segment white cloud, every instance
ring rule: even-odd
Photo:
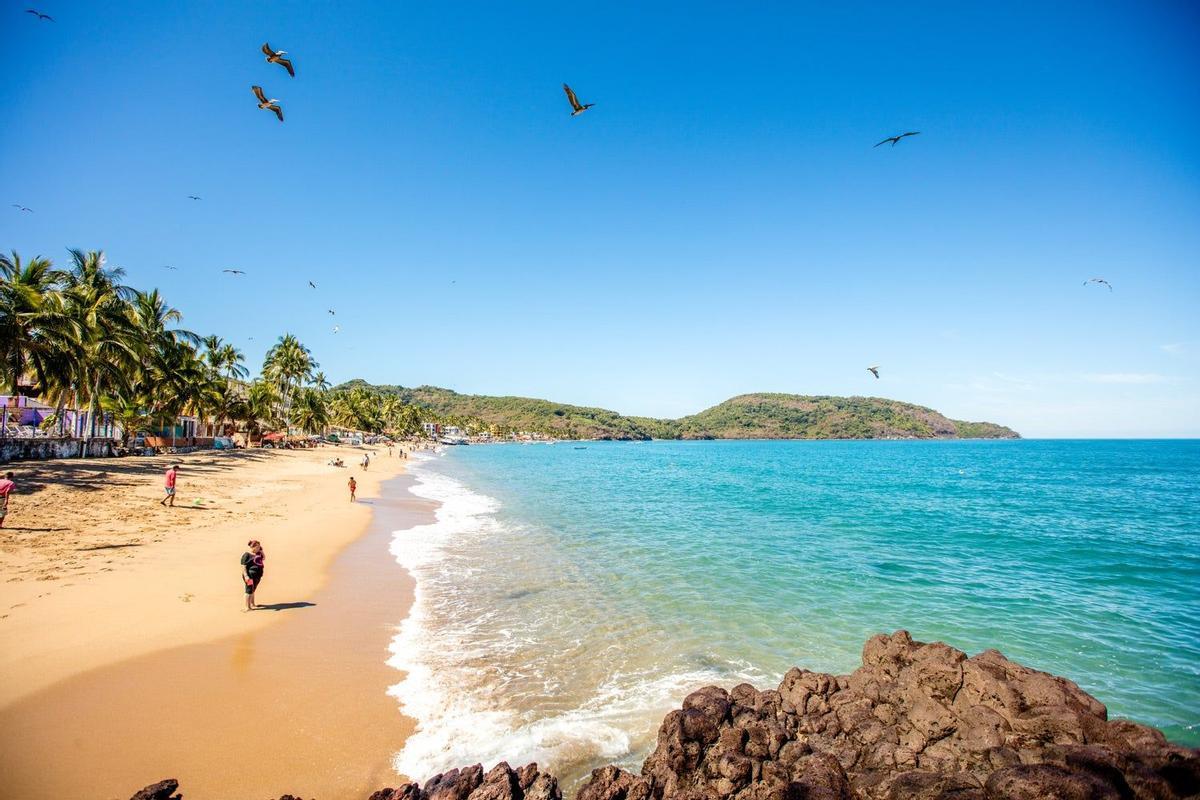
[[[1179,355],[1184,353],[1187,348],[1187,342],[1176,342],[1160,345],[1160,349],[1167,353],[1174,355]]]
[[[1092,373],[1082,375],[1081,379],[1090,383],[1113,384],[1125,384],[1138,385],[1164,383],[1169,379],[1161,374],[1153,373]]]

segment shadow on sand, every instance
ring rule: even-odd
[[[298,601],[296,602],[257,604],[256,610],[281,611],[301,608],[314,607],[316,603],[305,601]]]

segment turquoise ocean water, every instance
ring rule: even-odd
[[[417,602],[393,645],[393,664],[408,672],[394,694],[420,727],[395,758],[398,770],[419,777],[462,763],[536,760],[572,782],[597,765],[613,762],[636,766],[646,754],[663,715],[689,691],[707,683],[773,685],[790,666],[844,673],[857,667],[863,641],[876,632],[907,628],[918,640],[944,640],[971,653],[993,646],[1022,663],[1069,677],[1108,705],[1111,714],[1159,726],[1176,742],[1200,743],[1200,441],[829,442],[598,443],[459,447],[417,463],[415,493],[441,501],[437,523],[396,533],[392,552],[417,578]]]

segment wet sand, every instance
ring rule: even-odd
[[[301,603],[272,593],[271,561],[258,596],[269,608],[246,616],[279,616],[278,624],[257,627],[211,642],[177,647],[86,672],[42,690],[0,710],[0,798],[35,800],[65,797],[126,798],[141,787],[167,777],[177,778],[187,800],[275,797],[290,791],[304,797],[355,798],[400,782],[389,763],[413,727],[385,691],[403,675],[386,665],[387,647],[412,602],[412,580],[387,551],[393,531],[430,521],[434,505],[409,494],[410,477],[387,480],[379,497],[363,501],[373,512],[368,533],[349,545],[334,562],[326,586]]]

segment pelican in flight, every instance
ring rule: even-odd
[[[243,275],[246,273],[242,270],[230,269],[223,269],[221,272],[236,275]]]
[[[261,49],[266,56],[266,62],[282,65],[288,71],[290,76],[294,77],[295,73],[291,60],[282,57],[288,52],[283,50],[275,51],[270,47],[268,43],[264,43]]]
[[[1112,287],[1110,283],[1106,280],[1102,278],[1096,277],[1084,281],[1083,285],[1086,286],[1093,283],[1097,284],[1101,284],[1107,287],[1111,293]]]
[[[910,136],[917,135],[921,132],[917,131],[912,131],[910,132],[906,132],[895,136],[889,137],[877,143],[874,147],[877,147],[885,143],[890,142],[892,147],[903,138]]]
[[[33,209],[26,207],[15,203],[11,205],[15,208],[18,208],[22,212],[33,213]]]
[[[259,101],[258,108],[273,111],[281,123],[284,118],[281,108],[278,104],[278,99],[273,98],[267,99],[260,85],[255,85],[251,87]]]
[[[879,365],[874,365],[876,366],[871,366],[866,369],[873,374],[876,379],[879,379]]]
[[[563,88],[570,103],[573,110],[570,116],[577,116],[595,105],[594,103],[582,104],[579,101],[574,91],[564,82]]]
[[[39,19],[39,21],[43,20],[52,22],[56,21],[49,15],[41,12],[31,8],[26,10],[26,14],[27,13],[34,15]]]
[[[312,281],[310,280],[309,279],[308,284],[312,289],[317,289],[317,285]]]

